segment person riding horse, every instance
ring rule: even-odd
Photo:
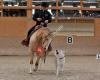
[[[26,39],[25,38],[22,42],[21,41],[22,45],[28,46],[29,45],[29,41],[32,34],[33,33],[41,27],[41,26],[46,27],[47,27],[47,24],[50,23],[51,23],[52,19],[52,14],[51,16],[50,12],[47,11],[48,4],[46,2],[42,2],[41,6],[42,8],[43,9],[38,9],[36,10],[34,15],[33,16],[33,21],[34,19],[36,21],[36,25],[29,29]]]

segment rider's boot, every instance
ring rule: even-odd
[[[27,37],[26,39],[22,40],[21,44],[27,47],[29,46],[29,39],[31,38]]]

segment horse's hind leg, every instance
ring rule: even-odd
[[[34,71],[37,71],[39,63],[40,58],[41,57],[37,56],[37,61],[36,59],[35,67]]]
[[[30,69],[29,73],[31,73],[32,75],[33,71],[33,56],[34,56],[32,51],[29,51],[30,61]]]

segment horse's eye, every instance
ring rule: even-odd
[[[48,40],[48,38],[45,39]]]

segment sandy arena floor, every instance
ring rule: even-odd
[[[38,71],[33,73],[34,74],[30,74],[28,73],[29,71],[29,57],[27,56],[0,56],[0,80],[58,80],[56,79],[61,80],[100,80],[100,60],[96,60],[95,57],[96,56],[67,56],[66,58],[66,62],[65,66],[64,73],[62,74],[57,78],[55,74],[55,68],[54,61],[54,57],[51,56],[47,57],[46,63],[45,64],[41,63],[41,64]]]

